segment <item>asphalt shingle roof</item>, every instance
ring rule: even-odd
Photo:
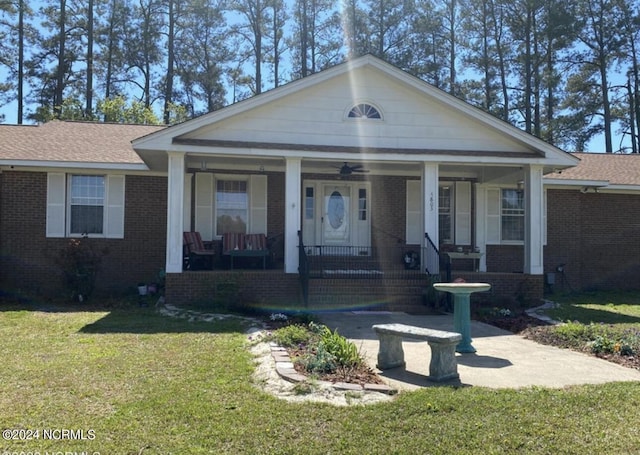
[[[143,162],[133,149],[131,143],[133,139],[150,134],[165,127],[162,126],[136,125],[102,123],[51,121],[38,126],[32,125],[0,125],[0,160],[39,161],[89,163],[122,164],[142,164]]]
[[[640,186],[640,154],[615,154],[593,153],[572,153],[581,160],[578,166],[566,169],[559,173],[547,174],[545,178],[575,180],[604,180],[608,181],[610,185],[636,185]]]
[[[60,121],[53,121],[40,125],[0,125],[0,161],[8,161],[107,164],[143,164],[142,160],[132,147],[131,141],[165,128],[160,126]],[[564,170],[560,173],[547,174],[546,179],[573,180],[599,180],[608,181],[610,185],[640,185],[640,154],[627,155],[623,154],[572,153],[582,161],[578,166]]]

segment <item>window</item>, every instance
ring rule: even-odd
[[[503,241],[520,241],[524,240],[524,223],[525,219],[524,198],[524,193],[522,190],[510,189],[502,189],[501,202],[501,237]]]
[[[370,104],[366,103],[361,103],[352,107],[348,114],[348,118],[357,118],[378,119],[382,118],[379,110]]]
[[[48,173],[47,181],[46,237],[75,237],[85,234],[95,237],[118,238],[124,238],[125,175],[77,175],[61,173]]]
[[[363,188],[358,190],[359,194],[358,205],[358,218],[361,222],[367,220],[367,190]]]
[[[215,217],[216,221],[216,231],[217,235],[221,235],[225,233],[247,233],[248,215],[249,209],[247,187],[247,181],[243,180],[217,180],[216,187],[216,213]]]
[[[104,228],[105,176],[71,175],[69,181],[69,235],[96,234],[103,234]]]
[[[453,187],[450,185],[443,185],[439,187],[439,239],[441,243],[453,243],[453,222],[452,199]]]
[[[305,187],[305,219],[310,220],[314,219],[315,202],[314,193],[314,187]]]
[[[259,175],[218,175],[208,172],[197,172],[195,176],[193,225],[184,224],[192,229],[199,232],[204,240],[212,240],[220,237],[225,233],[267,234],[267,176],[263,174]]]

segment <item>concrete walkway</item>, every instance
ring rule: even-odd
[[[445,383],[435,383],[428,380],[430,349],[427,343],[409,340],[403,340],[403,349],[405,354],[406,368],[398,368],[382,371],[376,369],[378,340],[371,327],[375,324],[399,323],[441,330],[453,331],[453,316],[411,315],[403,313],[369,312],[338,312],[318,314],[320,321],[355,343],[370,365],[392,386],[401,390],[413,390],[423,387],[455,384],[496,388],[516,388],[532,386],[540,386],[557,388],[578,384],[594,384],[619,381],[640,381],[640,371],[628,368],[587,355],[568,350],[542,345],[484,323],[471,321],[471,333],[476,354],[456,354],[460,381]]]

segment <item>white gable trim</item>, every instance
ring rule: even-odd
[[[476,107],[469,104],[375,57],[368,55],[298,80],[203,116],[132,141],[135,149],[140,152],[151,151],[186,151],[193,150],[193,145],[186,146],[173,143],[174,138],[178,138],[231,117],[265,105],[286,96],[296,93],[333,78],[350,72],[362,67],[370,67],[439,103],[449,107],[475,121],[521,144],[540,156],[539,160],[530,156],[524,162],[534,164],[543,164],[547,166],[567,167],[577,165],[579,159],[509,124],[498,119]],[[452,156],[443,150],[441,155],[433,156],[433,161],[443,161],[464,162],[476,161],[468,156]],[[256,147],[256,151],[261,155],[274,155],[279,150],[266,150]],[[308,157],[307,152],[299,150],[289,156]],[[486,162],[502,162],[499,157]],[[211,150],[207,153],[218,153],[218,150]],[[328,156],[321,153],[320,156]]]

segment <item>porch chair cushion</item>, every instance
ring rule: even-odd
[[[223,236],[223,249],[222,247],[223,254],[230,254],[231,251],[243,251],[245,248],[245,234],[239,233],[224,233]]]
[[[213,267],[213,262],[212,258],[215,254],[215,250],[206,248],[199,232],[195,231],[196,232],[183,232],[183,238],[186,251],[190,261],[190,265],[193,269],[194,265],[199,268],[199,266],[211,268]]]
[[[230,262],[231,269],[233,269],[234,263],[234,257],[253,257],[262,258],[262,267],[266,268],[267,257],[270,253],[267,246],[267,239],[265,234],[223,233],[222,253],[231,257]]]

